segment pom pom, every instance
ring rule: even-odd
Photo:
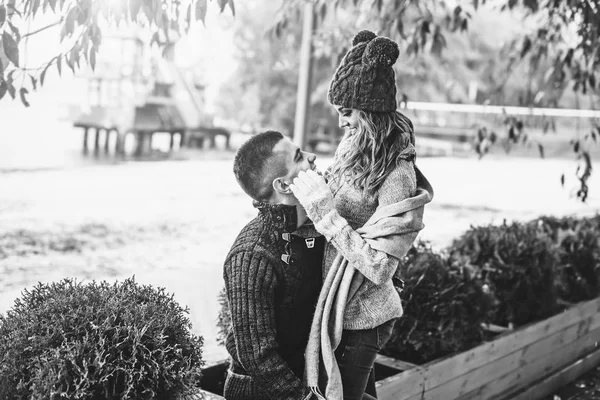
[[[377,37],[378,36],[374,33],[368,30],[362,30],[355,35],[352,41],[352,46],[356,46],[357,44],[365,42],[369,42]]]
[[[370,63],[380,64],[381,65],[390,67],[395,63],[399,56],[399,48],[397,43],[385,37],[377,37],[368,44],[363,55],[363,59]]]

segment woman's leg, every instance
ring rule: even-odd
[[[365,394],[369,378],[370,377],[376,356],[390,338],[393,327],[394,320],[387,322],[376,328],[365,330],[344,330],[340,344],[336,350],[336,357],[341,373],[344,395],[344,400],[368,400],[376,398],[373,393]]]

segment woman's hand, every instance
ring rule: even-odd
[[[306,211],[309,218],[315,223],[319,222],[324,216],[334,209],[333,196],[324,178],[312,170],[305,171],[301,171],[290,186],[290,188],[297,199]]]

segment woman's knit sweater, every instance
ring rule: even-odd
[[[339,251],[366,279],[351,300],[349,300],[344,317],[344,329],[355,330],[370,329],[376,327],[393,318],[401,317],[403,311],[398,293],[393,285],[392,280],[399,264],[399,259],[370,247],[356,230],[364,225],[379,207],[391,204],[415,195],[417,184],[414,162],[414,149],[411,144],[412,156],[402,159],[390,173],[375,195],[371,197],[365,196],[362,191],[354,187],[350,181],[330,176],[329,186],[334,194],[335,209],[314,225],[328,240],[324,260],[324,277]]]

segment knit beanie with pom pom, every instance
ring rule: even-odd
[[[374,112],[391,112],[397,109],[396,96],[395,73],[392,66],[399,57],[399,49],[397,43],[385,37],[379,37],[371,31],[364,30],[357,33],[352,41],[352,47],[345,55],[336,71],[329,88],[328,101],[334,105]]]

